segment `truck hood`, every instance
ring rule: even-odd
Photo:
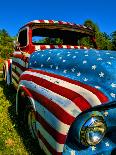
[[[78,81],[96,88],[103,92],[109,99],[109,101],[116,101],[116,51],[108,51],[89,49],[90,50],[80,49],[49,49],[47,50],[37,51],[33,53],[30,57],[29,64],[29,68],[39,69],[42,70],[53,73],[70,78],[70,79]]]

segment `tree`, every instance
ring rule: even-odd
[[[85,26],[90,27],[95,31],[96,43],[98,48],[104,50],[111,50],[112,49],[112,45],[111,41],[110,36],[109,36],[105,33],[100,32],[100,30],[97,24],[96,24],[91,20],[86,20],[84,23]],[[88,41],[86,41],[86,44],[88,44]],[[91,44],[90,45],[91,47]]]
[[[10,56],[10,55],[13,51],[13,46],[14,48],[13,41],[14,39],[11,37],[10,36],[6,30],[5,29],[1,29],[3,30],[0,30],[0,57],[5,58],[11,57]]]
[[[115,50],[116,50],[116,31],[114,31],[113,33],[112,31],[111,37],[112,45],[112,49]]]

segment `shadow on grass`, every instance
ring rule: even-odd
[[[8,109],[9,114],[11,121],[14,126],[15,123],[15,127],[14,127],[22,139],[24,145],[29,154],[30,155],[45,155],[43,151],[40,148],[38,143],[32,139],[28,133],[29,132],[25,130],[27,129],[23,129],[23,128],[20,124],[18,120],[16,115],[16,111],[15,109],[16,103],[15,105],[16,101],[15,99],[16,97],[16,91],[13,86],[8,87],[6,86],[4,81],[0,81],[0,87],[3,88],[3,92],[6,98],[10,103],[10,107]]]

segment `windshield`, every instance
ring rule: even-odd
[[[32,30],[32,43],[35,45],[60,45],[58,44],[67,45],[76,45],[83,46],[81,45],[85,46],[91,45],[91,47],[94,47],[92,41],[91,37],[93,37],[83,33],[76,31],[74,31],[73,29],[67,30],[63,29],[59,29],[55,28],[57,29],[50,28],[52,29],[44,28],[36,28]],[[88,45],[87,44],[88,42]]]

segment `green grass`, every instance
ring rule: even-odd
[[[3,63],[1,61],[0,64],[0,72],[2,69]]]
[[[8,88],[3,81],[0,81],[0,155],[42,155],[44,154],[40,149],[37,143],[30,138],[29,134],[27,134],[28,132],[23,129],[23,126],[21,127],[15,113],[15,98],[16,92],[13,88],[13,87]]]

